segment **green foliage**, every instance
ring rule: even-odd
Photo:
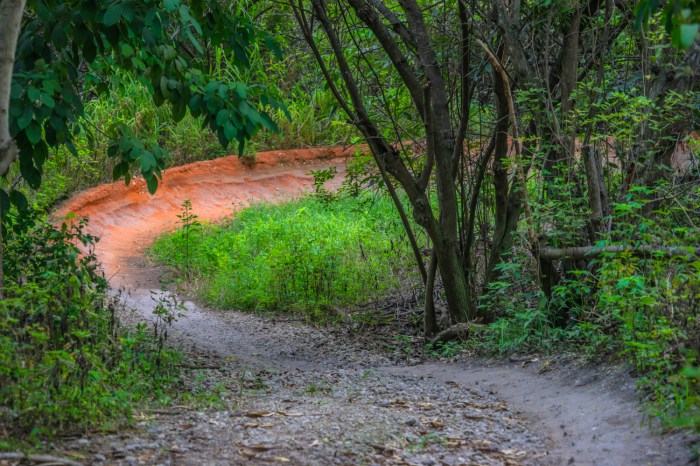
[[[178,0],[98,3],[77,0],[73,2],[31,2],[18,44],[11,97],[10,132],[20,149],[20,173],[32,189],[40,187],[44,166],[51,151],[63,147],[77,157],[75,138],[80,129],[78,123],[85,113],[84,103],[94,94],[100,95],[109,91],[110,79],[132,73],[145,86],[155,105],[170,104],[172,120],[181,121],[188,111],[195,117],[202,117],[204,127],[209,127],[224,147],[235,140],[240,154],[246,142],[261,128],[276,131],[276,125],[264,109],[282,107],[264,86],[249,86],[237,80],[222,79],[210,73],[203,47],[228,47],[234,52],[228,66],[243,68],[250,67],[251,45],[258,41],[274,45],[270,37],[256,30],[248,18],[240,13],[221,10],[215,2],[197,2],[189,5]],[[154,192],[169,154],[156,143],[145,143],[124,123],[118,121],[104,130],[109,134],[108,156],[118,159],[112,170],[115,178],[124,177],[129,181],[132,166],[138,166],[150,192]]]
[[[700,418],[700,388],[697,382],[698,356],[700,349],[700,263],[691,248],[688,255],[668,257],[661,249],[656,254],[640,255],[633,252],[633,248],[643,246],[683,246],[700,244],[700,231],[684,224],[696,225],[700,223],[700,189],[697,185],[686,193],[674,192],[675,203],[664,204],[650,213],[650,200],[669,196],[669,187],[661,183],[656,189],[632,187],[621,202],[616,203],[610,220],[617,227],[602,239],[596,246],[623,246],[630,248],[621,253],[607,253],[595,261],[587,261],[588,269],[572,270],[553,290],[550,299],[531,291],[537,287],[524,281],[532,275],[528,258],[515,256],[508,262],[500,265],[501,278],[490,285],[480,304],[497,310],[500,317],[482,332],[480,346],[483,351],[500,353],[562,350],[581,351],[593,357],[615,352],[627,358],[635,366],[643,388],[651,393],[653,413],[670,423],[697,426]]]
[[[600,262],[597,309],[600,315],[596,322],[603,327],[616,327],[623,346],[623,353],[629,356],[642,376],[641,384],[653,392],[655,412],[669,419],[698,414],[698,386],[682,374],[691,374],[680,370],[685,366],[696,367],[700,336],[700,326],[697,317],[700,312],[700,263],[694,255],[667,257],[662,253],[641,257],[628,253],[603,256]],[[614,205],[619,227],[613,238],[601,244],[620,245],[660,244],[681,246],[700,243],[700,231],[678,227],[677,215],[689,215],[692,224],[700,220],[697,187],[695,193],[685,199],[689,204],[663,208],[651,216],[644,212],[648,204],[647,196],[664,191],[662,186],[656,192],[644,187],[632,189],[624,202]]]
[[[553,321],[553,312],[542,297],[535,284],[528,281],[530,274],[526,272],[527,264],[525,257],[514,257],[511,261],[502,263],[497,266],[500,272],[500,279],[489,284],[487,292],[481,297],[479,305],[488,308],[497,318],[494,322],[488,325],[482,336],[481,346],[483,350],[500,354],[537,350],[550,351],[556,346],[561,347],[558,331]]]
[[[465,345],[463,342],[453,341],[446,342],[428,343],[426,346],[426,351],[430,356],[438,358],[452,358],[457,355],[463,350]]]
[[[398,220],[389,199],[379,198],[368,211],[359,211],[357,199],[343,199],[329,204],[313,198],[304,199],[280,205],[258,204],[244,210],[223,225],[204,228],[203,238],[195,244],[192,253],[192,280],[206,302],[215,306],[253,310],[303,312],[310,320],[332,318],[333,309],[376,299],[400,288],[411,257]],[[150,251],[156,260],[181,270],[186,259],[183,253],[183,230],[159,238]]]
[[[700,2],[697,0],[671,0],[666,2],[662,10],[662,15],[666,30],[671,37],[674,47],[681,49],[686,49],[692,46],[697,39],[700,28]],[[648,23],[651,17],[659,8],[664,3],[657,0],[642,0],[637,3],[636,10],[636,16],[637,26],[639,27]]]
[[[314,178],[313,182],[314,194],[317,199],[325,203],[329,203],[336,199],[336,194],[325,187],[325,183],[333,179],[337,174],[337,170],[334,166],[327,169],[311,170],[310,173]]]
[[[7,215],[3,226],[7,227],[4,245],[5,295],[0,304],[0,421],[4,426],[0,440],[34,439],[101,426],[108,422],[119,424],[128,421],[135,403],[156,398],[168,391],[174,380],[178,355],[163,346],[172,303],[162,302],[158,307],[161,321],[152,334],[146,323],[131,331],[120,329],[115,313],[117,302],[106,298],[107,281],[99,274],[92,247],[97,239],[84,233],[85,221],[64,223],[58,230],[35,214]]]

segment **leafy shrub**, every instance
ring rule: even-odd
[[[599,247],[624,246],[624,252],[606,253],[597,259],[585,261],[586,269],[572,271],[554,288],[549,299],[534,291],[536,284],[527,282],[526,277],[536,276],[527,255],[513,255],[509,261],[499,265],[502,277],[490,285],[480,304],[497,310],[498,319],[486,327],[480,343],[482,350],[501,353],[520,351],[582,350],[592,357],[615,352],[629,360],[640,377],[640,384],[650,396],[652,412],[668,423],[700,427],[700,386],[698,379],[700,344],[700,263],[693,245],[700,244],[700,231],[691,225],[700,225],[700,186],[672,188],[660,184],[656,189],[632,187],[624,198],[614,205],[611,221],[616,227],[598,242]],[[687,254],[668,256],[663,249],[673,247],[689,247]],[[669,204],[654,202],[670,195],[674,195],[674,202]],[[658,252],[641,255],[634,251],[644,247]],[[567,317],[565,321],[556,321],[563,315]]]
[[[369,210],[358,210],[361,200],[343,199],[331,203],[311,197],[299,200],[279,205],[257,204],[240,212],[231,220],[220,226],[212,226],[205,230],[202,237],[190,245],[193,279],[200,295],[207,303],[220,307],[233,307],[247,310],[302,311],[310,318],[327,317],[329,311],[339,306],[357,304],[381,297],[401,287],[411,256],[399,221],[389,200],[379,197]],[[158,239],[150,251],[156,260],[181,270],[187,259],[185,255],[185,229]]]
[[[660,251],[647,256],[634,255],[630,252],[605,255],[600,261],[597,303],[597,323],[606,328],[617,329],[623,345],[623,353],[629,357],[642,377],[641,383],[652,392],[656,414],[672,419],[680,417],[698,415],[700,408],[697,379],[693,375],[693,367],[697,368],[697,355],[700,348],[700,262],[692,249],[688,255],[668,256]],[[683,199],[688,202],[660,208],[651,215],[647,212],[649,204],[648,197],[653,194],[661,194],[665,188],[660,187],[658,192],[643,188],[632,188],[624,201],[614,206],[618,229],[609,240],[600,245],[651,246],[684,246],[700,244],[700,230],[679,226],[678,215],[686,216],[691,224],[700,220],[697,193]]]
[[[131,331],[120,330],[115,314],[116,304],[106,296],[108,284],[98,271],[96,259],[90,250],[97,239],[84,232],[85,221],[65,223],[57,229],[34,213],[21,215],[10,215],[5,218],[4,253],[3,262],[5,273],[4,299],[0,303],[0,424],[5,426],[0,435],[0,445],[13,439],[31,439],[98,426],[106,422],[122,422],[129,419],[133,405],[142,398],[156,397],[169,387],[173,380],[177,355],[162,345],[162,338],[151,334],[144,324]]]

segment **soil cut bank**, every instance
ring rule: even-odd
[[[566,369],[564,361],[485,365],[466,360],[448,363],[399,364],[369,346],[367,340],[301,324],[231,311],[212,311],[188,301],[188,315],[175,324],[174,332],[187,349],[239,374],[262,373],[262,396],[240,398],[240,412],[177,413],[153,418],[142,425],[143,432],[127,436],[104,437],[91,440],[92,461],[119,464],[239,464],[251,459],[276,463],[311,464],[471,464],[682,465],[691,462],[687,436],[655,436],[642,423],[642,414],[634,393],[634,382],[618,368]],[[146,263],[142,253],[158,234],[176,228],[182,202],[188,198],[202,220],[218,220],[255,200],[283,200],[311,188],[310,170],[335,166],[339,174],[331,185],[339,185],[351,150],[336,148],[259,153],[253,164],[231,157],[168,169],[155,197],[148,194],[141,179],[127,187],[122,184],[103,185],[75,196],[60,211],[90,217],[89,232],[102,237],[95,250],[113,286],[127,289],[125,303],[147,317],[153,307],[152,294],[159,289],[158,270]],[[246,420],[246,413],[265,413],[266,422]]]

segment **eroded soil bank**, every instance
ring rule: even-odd
[[[231,311],[215,311],[187,301],[188,314],[174,325],[175,340],[198,362],[196,383],[219,390],[231,403],[198,412],[183,407],[143,414],[135,431],[77,438],[64,446],[87,463],[128,464],[241,464],[249,461],[286,464],[470,464],[684,465],[692,461],[687,435],[657,436],[642,424],[642,415],[634,390],[634,382],[622,368],[572,367],[565,358],[487,363],[464,358],[444,363],[394,357],[367,335],[314,327],[289,319],[277,319]],[[143,250],[157,235],[175,227],[182,202],[188,198],[201,219],[218,220],[254,200],[282,200],[309,189],[312,180],[308,170],[335,166],[342,177],[349,152],[338,148],[259,153],[253,165],[231,157],[169,169],[157,194],[151,198],[142,183],[104,185],[76,196],[62,208],[90,218],[89,231],[103,238],[95,249],[114,288],[123,288],[122,298],[126,306],[147,320],[160,288],[160,271],[143,258]]]

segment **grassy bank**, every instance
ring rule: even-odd
[[[200,225],[188,210],[181,215],[182,229],[157,240],[150,251],[155,259],[172,267],[181,277],[187,280],[205,302],[218,307],[251,310],[297,312],[313,320],[330,316],[335,309],[379,299],[400,289],[414,279],[410,253],[397,216],[388,198],[345,199],[328,203],[311,196],[280,205],[256,204],[242,211],[220,225]]]

